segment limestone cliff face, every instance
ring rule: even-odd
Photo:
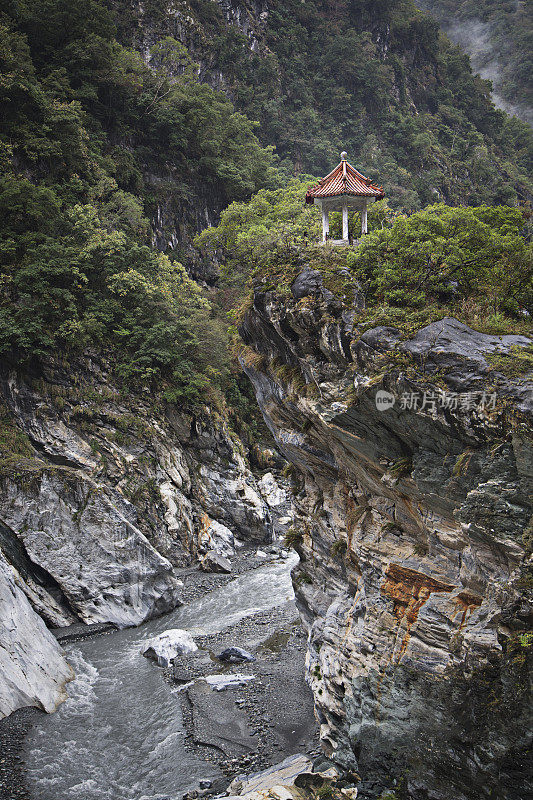
[[[149,395],[121,395],[111,382],[104,359],[88,355],[65,368],[52,360],[34,375],[5,370],[0,376],[2,403],[2,450],[0,462],[0,554],[19,578],[17,592],[26,596],[34,625],[39,625],[38,613],[50,626],[59,627],[81,621],[86,623],[111,622],[120,626],[134,625],[180,604],[180,571],[210,549],[232,554],[236,541],[269,541],[272,533],[271,513],[242,454],[242,445],[222,418],[207,407],[195,417],[155,405]],[[25,694],[10,697],[14,708],[24,704]],[[53,680],[58,676],[51,658],[49,676]],[[8,679],[0,667],[0,685]]]
[[[35,705],[46,711],[53,711],[65,696],[64,685],[74,675],[63,657],[60,646],[41,620],[33,610],[27,597],[28,589],[17,570],[7,562],[0,550],[0,718],[22,706]]]
[[[431,324],[409,339],[395,328],[358,329],[356,306],[338,300],[322,286],[320,275],[308,270],[297,278],[289,297],[258,290],[240,331],[248,346],[242,358],[266,420],[294,471],[294,491],[299,520],[291,535],[302,560],[294,575],[298,603],[309,630],[308,677],[313,689],[324,749],[333,759],[361,774],[361,797],[374,798],[391,789],[400,798],[463,800],[484,797],[519,800],[530,792],[525,766],[531,738],[528,702],[531,673],[531,593],[526,568],[531,536],[531,494],[533,470],[531,422],[533,383],[523,378],[511,380],[490,366],[495,354],[531,344],[525,337],[483,335],[450,318]]]

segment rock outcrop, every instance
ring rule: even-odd
[[[515,350],[532,344],[527,337],[485,335],[447,317],[408,337],[395,327],[358,327],[362,298],[357,290],[342,301],[303,275],[291,296],[258,290],[240,328],[246,346],[242,360],[266,420],[282,452],[293,465],[293,488],[298,517],[289,534],[302,560],[293,575],[298,605],[309,630],[308,668],[325,754],[343,767],[360,772],[362,796],[373,799],[390,790],[398,797],[422,800],[473,800],[482,797],[519,800],[532,791],[525,764],[531,741],[528,694],[531,677],[531,574],[526,566],[531,549],[532,436],[533,382],[510,368]]]
[[[21,706],[34,705],[46,711],[53,711],[66,696],[64,686],[73,676],[72,670],[64,659],[61,649],[55,638],[47,629],[43,621],[33,610],[27,598],[23,580],[19,574],[6,560],[0,550],[0,718],[9,714]]]
[[[0,499],[0,515],[4,524],[17,535],[31,561],[43,569],[58,585],[69,608],[79,620],[86,622],[111,622],[120,626],[137,624],[150,617],[171,609],[179,603],[179,583],[174,576],[171,563],[157,552],[138,528],[130,504],[119,494],[84,475],[64,467],[51,467],[37,459],[22,478],[5,478]]]
[[[273,533],[270,511],[243,456],[241,444],[224,419],[208,408],[195,416],[177,413],[174,407],[155,406],[148,394],[122,396],[113,385],[104,359],[88,355],[65,367],[51,360],[35,375],[6,370],[0,374],[2,449],[0,460],[0,552],[21,577],[19,593],[24,592],[32,608],[53,628],[79,623],[112,623],[120,627],[136,624],[180,605],[179,569],[194,563],[209,549],[222,555],[232,553],[237,541],[269,542]],[[62,673],[51,659],[50,677],[61,685]],[[12,707],[24,699],[21,693],[12,696]]]
[[[183,629],[170,629],[146,641],[141,648],[142,654],[149,658],[156,660],[159,665],[165,667],[169,666],[173,658],[177,656],[196,652],[198,648],[189,632]]]
[[[356,800],[359,790],[347,780],[338,781],[339,772],[333,767],[321,772],[313,771],[313,764],[309,758],[302,754],[297,754],[288,757],[283,761],[261,772],[235,778],[228,788],[229,800],[238,797],[244,800],[318,800],[325,797],[331,800]]]
[[[218,660],[232,664],[246,662],[251,662],[255,661],[255,657],[247,651],[239,647],[233,646],[228,648],[227,648],[217,656]]]

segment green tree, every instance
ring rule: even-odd
[[[0,183],[0,355],[22,366],[53,352],[71,353],[92,345],[106,350],[125,384],[149,386],[173,401],[197,402],[211,386],[225,389],[234,379],[230,371],[227,325],[175,257],[171,259],[151,248],[149,218],[163,204],[179,217],[188,206],[217,208],[244,197],[276,179],[271,149],[261,147],[253,124],[222,94],[198,81],[197,69],[185,47],[171,37],[164,37],[153,47],[148,67],[138,52],[117,42],[114,14],[101,0],[46,0],[13,2],[0,18],[0,101],[5,112],[0,120],[0,161],[4,170]]]
[[[407,217],[401,216],[395,219],[391,226],[373,232],[366,236],[352,258],[352,266],[368,287],[369,298],[374,302],[395,305],[423,306],[429,299],[456,302],[459,298],[477,297],[489,302],[494,308],[516,315],[521,309],[533,314],[533,249],[526,237],[526,221],[521,211],[504,206],[452,207],[439,204],[426,208]]]

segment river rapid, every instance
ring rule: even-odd
[[[139,626],[94,637],[65,646],[67,657],[77,676],[68,686],[68,698],[56,713],[39,716],[26,741],[25,774],[32,800],[180,800],[184,793],[198,787],[199,780],[221,777],[217,767],[205,761],[185,746],[186,733],[177,690],[163,680],[162,670],[140,653],[143,640],[170,628],[186,628],[193,636],[217,633],[256,613],[295,602],[289,573],[298,558],[293,554],[289,559],[268,564],[245,573],[223,586],[165,616]]]

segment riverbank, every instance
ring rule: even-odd
[[[239,774],[264,769],[296,753],[304,753],[313,758],[319,755],[318,727],[314,715],[312,695],[304,679],[304,666],[306,637],[292,604],[281,608],[259,613],[247,618],[217,634],[194,638],[201,650],[194,656],[178,657],[166,675],[179,692],[188,736],[187,747],[201,752],[204,759],[217,765],[229,780]],[[230,646],[243,648],[255,657],[255,661],[225,665],[215,657]],[[216,691],[205,681],[205,677],[214,675],[241,680],[240,685],[229,686],[222,691]]]
[[[318,725],[315,718],[312,694],[304,679],[306,638],[294,601],[276,608],[252,614],[214,634],[194,637],[199,649],[197,654],[176,657],[172,667],[165,670],[165,676],[179,694],[187,732],[186,747],[210,763],[217,765],[225,777],[203,794],[211,794],[223,791],[235,776],[265,769],[296,753],[305,753],[312,758],[319,755]],[[235,574],[242,575],[288,555],[273,545],[258,552],[266,554],[258,558],[255,550],[243,552],[234,564]],[[229,576],[207,575],[197,572],[185,581],[187,596],[195,600],[228,583]],[[256,659],[252,662],[224,664],[216,656],[229,647],[243,648]],[[242,683],[216,692],[205,680],[206,676],[242,677]]]
[[[30,796],[24,784],[23,759],[23,747],[25,738],[30,730],[35,719],[38,715],[44,713],[35,708],[29,707],[17,710],[8,717],[0,720],[0,800],[30,800]]]
[[[253,607],[247,616],[217,633],[193,636],[200,649],[199,658],[192,659],[196,670],[194,683],[182,691],[184,683],[179,681],[179,671],[187,659],[178,659],[174,670],[164,670],[153,664],[149,668],[161,672],[161,679],[172,685],[181,702],[186,730],[185,747],[198,757],[215,766],[222,774],[209,791],[224,790],[234,775],[265,768],[296,752],[306,752],[312,756],[318,752],[318,731],[314,719],[311,693],[304,681],[305,634],[300,626],[294,603],[286,602],[275,608],[254,613]],[[24,742],[34,723],[43,713],[31,708],[21,710],[0,722],[0,800],[31,800],[24,782]],[[184,571],[180,576],[184,582],[183,596],[186,604],[209,598],[212,592],[221,593],[238,576],[257,574],[256,570],[270,563],[281,563],[279,549],[268,548],[264,556],[257,556],[255,549],[244,548],[234,560],[233,575],[206,574],[195,568]],[[234,674],[240,672],[256,676],[244,686],[216,692],[199,677],[215,673]],[[257,660],[249,664],[226,666],[215,658],[216,654],[229,645],[237,645],[251,651]],[[82,626],[76,629],[63,630],[59,637],[65,643],[92,637],[104,638],[115,635],[113,630],[87,630]],[[181,800],[181,796],[172,796],[171,800]],[[157,624],[165,624],[163,616]]]

